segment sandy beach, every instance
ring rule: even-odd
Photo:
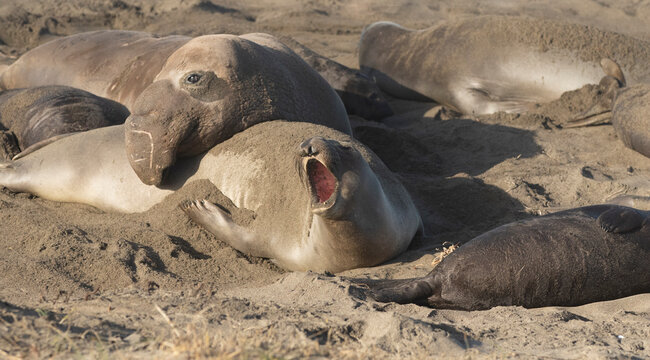
[[[525,114],[497,114],[476,117],[460,116],[438,104],[389,99],[395,114],[378,122],[351,115],[354,136],[373,150],[407,187],[422,217],[426,235],[414,241],[407,252],[381,266],[347,271],[336,275],[284,271],[270,261],[241,254],[192,222],[177,206],[182,200],[215,196],[209,184],[199,182],[176,193],[145,213],[128,215],[104,212],[87,205],[54,202],[2,189],[0,197],[0,358],[334,358],[632,358],[650,358],[650,293],[575,307],[522,308],[498,307],[485,311],[456,311],[372,301],[361,287],[342,277],[399,278],[422,276],[430,271],[437,252],[453,243],[459,245],[499,225],[574,207],[602,203],[620,194],[650,195],[650,159],[622,145],[611,125],[569,129],[562,126],[571,117],[587,109],[598,90],[594,83]],[[358,68],[358,42],[364,26],[379,20],[393,21],[410,28],[426,28],[442,22],[487,15],[523,16],[582,24],[650,41],[650,2],[628,0],[510,1],[400,1],[278,0],[227,1],[209,0],[72,0],[3,0],[0,4],[0,64],[8,63],[38,45],[61,36],[99,29],[122,29],[144,31],[160,35],[190,35],[263,32],[292,38],[319,53],[352,68]]]

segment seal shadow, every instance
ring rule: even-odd
[[[373,123],[356,118],[352,119],[355,137],[373,150],[391,170],[397,173],[410,194],[423,220],[425,236],[414,239],[409,250],[430,249],[447,241],[462,243],[481,233],[506,223],[529,217],[522,203],[499,187],[484,182],[479,176],[507,159],[532,158],[541,153],[543,149],[536,143],[534,131],[497,124],[488,124],[465,118],[457,118],[442,108],[430,103],[421,106],[414,111],[397,115],[398,128],[379,123]],[[400,256],[397,261],[405,261]]]

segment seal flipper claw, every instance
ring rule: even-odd
[[[603,212],[597,219],[597,224],[607,232],[619,233],[623,233],[635,231],[642,227],[646,218],[634,209],[622,207],[616,207]]]
[[[220,240],[224,241],[234,248],[240,251],[254,256],[265,257],[270,257],[265,251],[255,246],[254,235],[244,228],[236,224],[232,219],[230,215],[216,205],[204,199],[203,200],[183,201],[179,206],[193,221],[213,234]]]

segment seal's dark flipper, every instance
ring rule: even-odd
[[[634,209],[622,207],[615,207],[602,213],[597,219],[597,224],[607,232],[620,233],[632,232],[641,228],[646,218]]]
[[[377,301],[382,302],[394,302],[402,304],[411,303],[422,305],[427,305],[427,298],[433,295],[434,290],[428,281],[429,276],[421,278],[390,280],[352,279],[347,279],[353,282],[367,285],[371,292],[371,297]]]
[[[220,240],[224,241],[234,248],[240,251],[254,256],[265,257],[272,257],[256,245],[254,235],[244,228],[236,224],[232,219],[230,215],[216,205],[206,200],[199,200],[189,201],[181,202],[179,206],[193,221],[213,234]]]
[[[38,142],[28,147],[24,150],[13,157],[12,160],[17,160],[27,155],[32,153],[41,148],[56,141],[74,134],[79,132],[72,132],[70,133],[60,134]]]

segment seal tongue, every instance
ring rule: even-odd
[[[336,179],[332,173],[320,162],[316,160],[310,160],[307,165],[307,170],[310,183],[315,192],[319,202],[322,203],[326,201],[331,197],[335,190],[336,184]]]

